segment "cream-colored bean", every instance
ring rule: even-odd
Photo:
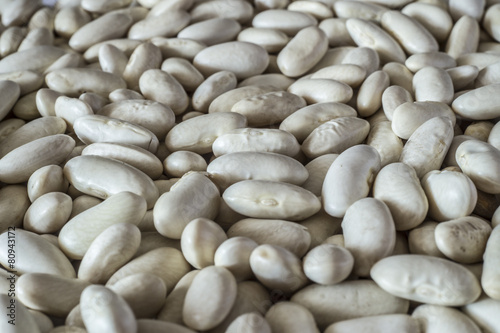
[[[496,300],[500,300],[500,286],[498,282],[499,280],[500,270],[497,265],[498,259],[498,250],[500,243],[500,229],[497,225],[493,230],[490,236],[487,241],[486,248],[484,252],[484,261],[483,272],[481,280],[481,284],[485,293],[490,297]]]
[[[309,251],[303,259],[303,269],[306,276],[315,283],[326,285],[331,285],[336,284],[346,279],[351,273],[354,263],[354,258],[350,251],[342,247],[331,244],[322,244]]]
[[[185,174],[190,171],[207,171],[207,164],[204,158],[200,155],[196,153],[189,151],[177,151],[170,154],[163,162],[163,166],[166,174],[172,177],[181,177]]]
[[[325,103],[320,103],[308,106],[296,111],[285,119],[280,125],[280,129],[288,132],[294,135],[300,143],[316,128],[327,121],[342,117],[353,117],[357,115],[357,112],[351,107],[347,105],[335,102],[329,102]]]
[[[251,313],[246,313],[239,316],[227,327],[226,333],[272,333],[271,328],[266,320],[260,313],[256,312],[249,312]]]
[[[310,15],[314,17],[319,20],[321,20],[333,17],[333,11],[325,4],[318,2],[318,3],[306,1],[296,1],[287,6],[287,10],[292,11],[302,12]]]
[[[170,191],[161,195],[156,204],[154,210],[154,224],[159,233],[166,237],[180,240],[182,232],[187,224],[195,218],[204,217],[210,219],[214,219],[218,212],[220,197],[219,191],[214,183],[203,174],[195,172],[192,172],[185,175],[172,187]]]
[[[264,86],[249,86],[239,87],[235,89],[231,89],[217,96],[210,104],[208,110],[209,113],[226,112],[232,108],[234,104],[235,104],[239,101],[249,97],[252,97],[270,92],[277,91],[277,89],[273,86],[266,85]]]
[[[371,146],[377,150],[379,154],[381,161],[381,165],[382,167],[388,164],[399,161],[400,155],[403,149],[403,145],[402,141],[393,131],[391,127],[391,122],[387,121],[382,121],[373,125],[372,125],[368,136],[366,141],[367,145]]]
[[[282,219],[294,221],[299,221],[311,216],[318,212],[321,207],[319,199],[312,193],[296,185],[279,182],[260,180],[244,180],[232,185],[224,191],[223,198],[230,208],[243,215],[256,218]]]
[[[177,34],[178,38],[191,39],[210,46],[234,40],[241,30],[241,25],[235,20],[228,18],[213,18],[192,24],[186,27]]]
[[[130,223],[136,225],[141,221],[146,211],[146,204],[145,199],[131,192],[121,192],[111,196],[103,202],[77,215],[64,225],[59,234],[59,244],[65,253],[70,257],[74,259],[82,259],[94,240],[109,227],[118,223]],[[114,212],[112,215],[108,212]]]
[[[461,95],[454,100],[452,104],[453,110],[459,115],[467,119],[478,120],[486,120],[498,117],[500,114],[497,107],[500,103],[500,84],[496,83],[471,90]]]
[[[313,284],[306,287],[296,293],[292,296],[291,301],[305,306],[312,313],[319,328],[323,330],[333,323],[354,318],[387,314],[407,313],[409,305],[408,301],[392,295],[382,289],[374,282],[370,280],[357,280],[355,281],[345,281],[335,285],[323,285]]]
[[[17,281],[16,286],[18,294],[18,298],[20,302],[31,309],[43,312],[48,315],[59,317],[64,317],[79,303],[81,293],[90,283],[74,278],[63,277],[51,274],[35,273],[28,273],[21,276]]]
[[[496,63],[491,64],[482,69],[478,74],[477,78],[475,81],[475,87],[479,87],[489,85],[487,84],[492,84],[496,83],[500,81],[500,62],[496,62]]]
[[[363,198],[352,204],[347,210],[343,219],[342,226],[344,236],[345,248],[350,251],[354,258],[354,263],[353,272],[359,276],[369,276],[371,267],[379,260],[391,254],[394,248],[396,235],[394,222],[389,209],[382,201],[372,198]],[[371,228],[376,225],[376,231]]]
[[[265,318],[273,332],[288,332],[292,333],[297,332],[304,332],[319,333],[319,331],[314,320],[314,318],[308,309],[299,304],[291,302],[279,302],[271,307],[266,314]]]
[[[445,255],[441,252],[437,246],[435,238],[435,230],[438,224],[438,223],[431,221],[426,221],[417,227],[411,230],[408,237],[409,249],[410,253],[415,254],[420,254],[432,256],[437,257],[445,258]]]
[[[439,43],[445,42],[453,26],[453,21],[447,10],[431,3],[419,2],[411,3],[404,7],[401,12],[417,21],[431,33]]]
[[[456,59],[460,56],[469,53],[476,52],[480,37],[480,28],[478,22],[470,16],[464,15],[455,23],[451,31],[446,44],[445,51],[452,57]]]
[[[380,70],[372,73],[366,79],[361,86],[358,92],[357,99],[357,106],[358,112],[361,117],[367,117],[372,115],[381,107],[382,103],[382,95],[385,89],[389,87],[390,83],[389,75],[385,72]]]
[[[25,245],[22,247],[16,247],[16,256],[15,269],[19,274],[36,273],[43,273],[56,275],[61,277],[70,278],[76,277],[75,271],[69,261],[59,249],[43,238],[35,233],[19,229],[13,231],[9,228],[9,232],[5,232],[0,235],[0,243],[7,249],[12,242],[13,236],[16,241]],[[9,263],[8,251],[3,252],[0,261],[4,267],[12,267]]]
[[[340,53],[347,52],[344,56],[341,60],[341,64],[350,64],[359,66],[366,70],[366,75],[368,76],[380,68],[380,59],[379,55],[376,50],[369,47],[358,47],[356,48],[351,48],[340,52]]]
[[[122,88],[126,88],[126,83],[122,78],[110,73],[84,68],[65,68],[56,70],[46,75],[46,83],[49,88],[71,97],[76,97],[85,92],[93,92],[103,96],[107,96],[114,90]]]
[[[121,101],[136,100],[142,100],[146,99],[139,93],[135,91],[128,89],[117,89],[110,93],[108,97],[110,102],[112,103],[116,103]]]
[[[461,17],[466,15],[470,16],[478,21],[480,21],[483,15],[486,2],[485,0],[475,1],[464,1],[450,0],[449,3],[449,10],[451,15],[454,20],[458,20]]]
[[[182,122],[169,131],[166,137],[165,142],[168,150],[172,152],[182,150],[190,151],[201,154],[212,152],[212,144],[218,137],[228,132],[237,128],[242,128],[246,127],[247,123],[246,117],[234,112],[218,112],[211,114],[195,117]]]
[[[359,4],[356,4],[349,1],[336,1],[333,5],[335,12],[336,16],[343,18],[356,18],[365,20],[370,21],[374,21],[379,22],[381,17],[383,13],[390,9],[372,2],[363,2]]]
[[[220,156],[209,164],[207,170],[213,180],[222,188],[226,188],[233,184],[243,180],[263,180],[288,183],[296,185],[302,185],[308,176],[307,170],[297,161],[290,157],[275,153],[257,152],[237,152]]]
[[[466,65],[471,65],[476,66],[480,71],[487,66],[499,61],[500,61],[500,55],[495,52],[485,52],[487,53],[479,52],[474,52],[472,53],[467,53],[462,55],[457,58],[457,65],[461,66]]]
[[[275,129],[264,129],[244,128],[233,130],[217,138],[212,145],[214,155],[218,157],[222,155],[238,152],[268,152],[286,155],[292,157],[297,155],[300,150],[300,146],[294,136],[287,131]]]
[[[445,117],[436,117],[427,121],[415,130],[403,148],[399,161],[412,166],[415,170],[419,178],[421,178],[430,171],[439,169],[443,162],[446,154],[451,144],[453,137],[453,128],[452,121]]]
[[[0,121],[5,118],[5,117],[11,110],[14,105],[18,99],[21,91],[19,86],[17,83],[10,81],[0,81],[0,98],[2,101],[2,105],[0,108]]]
[[[276,91],[281,91],[281,90],[285,91],[295,80],[284,75],[280,73],[271,73],[265,74],[257,75],[250,77],[242,81],[238,84],[238,87],[253,86],[271,86],[275,87]]]
[[[207,330],[213,328],[222,322],[229,313],[236,299],[237,293],[237,286],[236,281],[230,272],[223,267],[211,266],[201,270],[193,280],[186,294],[183,309],[183,319],[187,326],[199,330]]]
[[[86,328],[89,333],[95,333],[103,331],[130,333],[137,332],[137,321],[131,308],[123,298],[111,290],[102,286],[92,285],[84,289],[80,298],[80,302],[82,318]]]
[[[64,177],[63,173],[63,169],[59,166],[55,165],[50,165],[40,168],[33,173],[28,180],[27,186],[28,190],[28,195],[32,203],[41,196],[50,192],[66,192],[68,188],[68,181]]]
[[[353,319],[338,322],[331,325],[323,332],[328,333],[344,333],[356,331],[361,331],[366,332],[373,331],[396,331],[412,333],[416,333],[420,332],[419,322],[415,319],[405,314],[390,314],[386,315],[371,316]]]
[[[14,106],[12,112],[14,116],[28,121],[36,119],[40,117],[38,110],[36,110],[36,92],[30,92],[24,96],[20,97]]]
[[[89,22],[90,22],[91,18],[89,14],[79,6],[72,6],[61,8],[56,14],[54,21],[54,29],[57,34],[62,37],[69,39],[73,34],[83,26]]]
[[[55,112],[56,116],[61,118],[65,120],[69,131],[73,131],[73,125],[76,119],[82,116],[89,115],[94,115],[93,111],[88,104],[76,98],[70,98],[65,96],[61,96],[56,99],[54,107]]]
[[[486,246],[486,243],[491,232],[491,226],[486,221],[476,217],[471,216],[467,216],[456,219],[439,223],[435,230],[435,239],[438,249],[447,257],[457,262],[467,264],[477,263],[482,261]]]
[[[370,126],[367,120],[355,117],[341,117],[329,121],[317,127],[304,141],[301,148],[305,155],[310,159],[329,153],[334,153],[339,154],[347,149],[363,142],[367,136],[370,130]]]
[[[371,270],[371,276],[378,285],[388,292],[396,296],[424,303],[448,306],[461,306],[475,301],[481,293],[481,287],[476,277],[468,270],[460,265],[448,260],[429,256],[411,254],[407,255],[392,256],[385,258],[376,263]],[[401,280],[400,276],[405,276],[405,280]]]
[[[471,85],[477,77],[479,73],[479,71],[477,67],[473,65],[463,65],[457,67],[451,68],[446,70],[450,76],[452,80],[455,91],[459,91]]]
[[[13,26],[14,27],[9,27],[4,31],[2,33],[0,39],[0,56],[5,57],[15,52],[19,46],[23,39],[27,33],[27,29],[23,27]]]
[[[233,274],[237,281],[242,281],[250,279],[253,275],[250,265],[249,260],[251,253],[258,245],[255,241],[249,238],[239,236],[241,237],[234,237],[226,240],[219,245],[215,252],[214,259],[215,265],[223,267],[227,269]]]
[[[489,193],[495,194],[500,192],[500,182],[498,170],[500,166],[500,152],[494,147],[487,143],[477,140],[469,140],[464,142],[457,148],[455,156],[458,164],[462,170],[474,183],[477,189]]]
[[[40,234],[45,233],[53,233],[59,231],[66,222],[67,222],[72,210],[72,202],[71,197],[61,192],[50,192],[52,193],[47,193],[37,198],[26,212],[23,224],[24,229],[30,231]]]
[[[272,220],[247,218],[239,221],[229,228],[226,235],[230,238],[241,236],[249,238],[259,244],[269,244],[281,247],[295,254],[296,256],[301,257],[306,253],[310,245],[311,240],[311,236],[303,226],[297,223],[280,220]]]
[[[290,85],[287,91],[290,93],[300,96],[305,99],[308,104],[311,104],[327,102],[333,102],[346,103],[352,98],[353,94],[352,88],[346,84],[339,81],[328,79],[301,79]]]
[[[378,152],[370,146],[364,145],[358,145],[348,149],[338,156],[329,169],[325,178],[322,190],[322,195],[323,207],[328,214],[335,217],[343,217],[349,206],[358,200],[367,196],[372,184],[374,180],[374,175],[379,171],[381,164]]]
[[[431,52],[427,53],[421,53],[415,54],[409,57],[405,62],[405,66],[413,72],[415,73],[425,67],[434,67],[443,69],[447,69],[456,67],[456,60],[446,53],[442,52]]]
[[[129,0],[116,0],[108,1],[105,3],[101,3],[100,1],[92,0],[82,0],[81,4],[82,8],[90,12],[101,13],[105,13],[129,5],[131,1]]]
[[[187,94],[181,84],[171,75],[159,69],[148,69],[140,76],[139,85],[141,93],[147,98],[166,105],[171,108],[173,112],[177,115],[181,114],[187,109],[189,101]]]
[[[150,69],[156,69],[160,68],[162,57],[161,50],[149,41],[138,46],[131,55],[122,73],[129,89],[135,90],[139,90],[139,80],[143,73]]]
[[[266,28],[258,28],[250,27],[241,31],[238,35],[237,40],[241,42],[248,42],[256,44],[264,48],[267,52],[272,53],[276,53],[281,51],[286,45],[289,41],[289,37],[283,32],[276,29]]]
[[[222,17],[233,19],[241,23],[247,23],[254,16],[254,10],[253,6],[246,2],[236,3],[226,0],[217,0],[216,2],[210,3],[197,3],[190,9],[191,18],[191,22],[197,22],[208,19]]]
[[[415,171],[412,167],[402,163],[392,163],[382,168],[378,173],[373,186],[373,197],[380,200],[385,203],[388,207],[394,220],[396,230],[409,230],[414,228],[423,222],[427,214],[428,208],[428,202],[426,196]]]
[[[197,53],[207,47],[204,44],[193,40],[178,38],[153,37],[150,40],[152,43],[159,47],[162,52],[163,58],[166,59],[172,57],[180,57],[192,61]]]
[[[496,314],[500,308],[500,301],[490,298],[484,294],[474,302],[466,305],[460,309],[475,322],[484,332],[494,332],[500,328],[500,321]]]
[[[252,22],[252,26],[256,28],[269,28],[278,30],[283,32],[290,36],[295,36],[301,29],[318,24],[317,20],[312,16],[308,14],[300,12],[289,11],[282,9],[269,9],[261,12],[254,16]]]
[[[112,286],[125,277],[139,273],[151,274],[160,277],[165,284],[167,291],[172,290],[179,280],[190,271],[190,267],[180,251],[174,248],[168,247],[161,247],[150,251],[130,261],[114,273],[109,279],[106,286]]]
[[[475,185],[468,176],[460,172],[446,170],[442,171],[435,170],[429,172],[423,177],[421,182],[429,203],[429,216],[436,221],[446,221],[470,215],[477,203],[477,193]]]
[[[159,142],[157,137],[149,130],[140,126],[124,121],[100,115],[79,116],[74,122],[74,130],[81,141],[88,144],[95,143],[104,142],[119,143],[135,145],[141,148],[147,149],[151,152],[156,152]]]
[[[239,101],[232,106],[231,111],[244,115],[247,119],[249,126],[255,127],[270,126],[279,123],[297,110],[306,106],[306,101],[300,96],[282,91],[272,92],[247,98]]]
[[[325,54],[328,48],[328,39],[323,31],[316,27],[308,27],[299,31],[292,40],[291,39],[279,54],[277,60],[278,66],[283,74],[292,77],[296,77],[304,74],[320,61]]]
[[[126,223],[118,223],[110,226],[103,230],[92,242],[82,259],[78,272],[78,278],[91,283],[100,284],[106,283],[111,276],[123,265],[129,261],[138,249],[141,238],[139,230],[134,224]]]
[[[371,22],[355,18],[349,18],[346,23],[347,30],[356,44],[361,47],[367,47],[372,48],[378,52],[382,63],[395,62],[404,63],[406,57],[404,52],[400,45],[384,30],[382,28]]]
[[[166,11],[157,15],[148,15],[146,18],[135,23],[131,26],[128,32],[128,38],[138,40],[147,40],[154,37],[173,37],[180,31],[189,24],[190,16],[185,10],[173,10],[171,11]]]
[[[432,52],[437,52],[439,47],[437,42],[433,35],[423,26],[416,20],[397,11],[387,11],[382,14],[381,19],[381,26],[393,36],[398,41],[405,51],[409,54]]]
[[[167,291],[165,284],[162,279],[157,276],[150,274],[138,273],[122,278],[114,284],[108,287],[110,289],[123,298],[128,303],[136,318],[154,318],[158,312],[162,307],[165,301]]]
[[[498,42],[500,39],[500,31],[498,27],[498,15],[500,12],[500,5],[498,4],[494,4],[488,8],[485,13],[483,21],[483,26],[486,31]]]
[[[56,116],[55,111],[55,103],[58,97],[62,96],[63,94],[53,90],[47,88],[43,88],[38,90],[36,96],[36,103],[37,109],[42,117]]]
[[[250,265],[255,276],[263,285],[272,290],[278,290],[286,294],[292,293],[302,288],[308,281],[302,269],[300,259],[293,253],[279,246],[266,244],[259,246],[253,250],[250,256]]]
[[[329,46],[334,48],[339,46],[350,45],[355,45],[354,41],[353,41],[348,32],[346,27],[346,23],[347,19],[343,18],[328,18],[323,20],[319,23],[318,27],[325,32],[329,42]]]
[[[130,15],[118,13],[110,13],[110,14],[101,16],[101,17],[84,25],[74,32],[69,40],[69,45],[74,49],[81,52],[85,51],[91,46],[99,42],[123,37],[134,21]]]
[[[491,129],[487,138],[487,142],[491,145],[498,149],[500,149],[500,124],[499,126],[497,122]]]
[[[207,112],[211,103],[219,96],[226,92],[230,91],[236,87],[237,81],[235,74],[229,71],[221,71],[211,75],[204,81],[199,85],[193,94],[192,99],[193,108],[203,112]]]
[[[407,67],[400,63],[396,62],[390,62],[383,66],[382,70],[388,73],[390,78],[391,85],[396,85],[400,86],[409,92],[413,92],[413,84],[412,82],[413,78],[413,74]]]
[[[366,70],[358,65],[350,64],[339,64],[325,67],[315,72],[311,77],[313,79],[330,79],[339,81],[349,85],[354,88],[358,88],[366,77]]]
[[[187,224],[181,235],[181,246],[183,254],[187,261],[194,267],[198,269],[214,265],[214,259],[215,253],[220,244],[225,241],[227,237],[222,228],[214,222],[205,218],[197,218]]]
[[[163,174],[163,167],[161,161],[152,153],[142,148],[133,145],[109,143],[102,142],[104,143],[93,143],[85,147],[82,152],[81,156],[92,155],[115,159],[126,163],[140,170],[153,179],[157,179]]]
[[[34,140],[19,147],[6,154],[0,161],[0,180],[6,183],[18,183],[27,181],[33,172],[44,166],[54,164],[58,164],[62,162],[75,146],[75,141],[69,136],[61,134],[56,134]]]
[[[418,306],[413,312],[411,317],[416,318],[425,332],[432,333],[451,331],[450,332],[464,333],[468,332],[473,333],[480,333],[481,331],[472,319],[457,309],[436,305],[425,304]]]
[[[165,71],[171,75],[183,86],[186,91],[195,91],[200,84],[205,80],[203,76],[187,59],[171,57],[162,62],[161,69]]]
[[[456,158],[456,151],[462,142],[463,143],[464,141],[476,139],[474,137],[463,135],[458,135],[453,138],[453,139],[442,166],[451,167],[455,166],[458,167],[458,164]]]
[[[211,46],[204,49],[197,54],[193,61],[194,66],[206,77],[222,70],[232,71],[239,80],[244,79],[262,73],[267,67],[269,63],[269,57],[266,51],[262,47],[252,43],[233,41]]]
[[[142,100],[132,99],[111,103],[100,109],[98,114],[112,118],[120,119],[140,126],[154,133],[159,140],[163,140],[168,132],[175,125],[175,116],[172,110],[166,105],[156,102],[148,100]]]
[[[59,118],[50,116],[33,120],[27,123],[3,140],[0,146],[0,157],[3,157],[17,148],[18,148],[35,140],[54,135],[65,133],[67,127],[65,121]]]
[[[15,299],[5,294],[0,294],[0,306],[6,310],[6,318],[0,324],[0,329],[4,332],[24,332],[43,333],[38,325],[34,314],[29,311],[27,307],[21,303],[20,305]],[[22,318],[22,320],[18,319]]]
[[[445,70],[440,68],[428,66],[423,68],[416,72],[413,78],[413,87],[416,101],[430,101],[441,102],[450,105],[453,100],[454,91],[452,79]]]

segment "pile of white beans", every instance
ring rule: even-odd
[[[37,0],[0,0],[0,333],[30,333],[194,333],[345,333],[360,332],[457,333],[500,332],[500,0],[491,0],[59,0],[52,8]]]

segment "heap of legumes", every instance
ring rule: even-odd
[[[0,333],[191,333],[195,332],[226,333],[479,333],[500,332],[500,0],[58,0],[0,0]]]

